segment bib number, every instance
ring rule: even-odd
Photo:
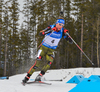
[[[51,43],[54,43],[55,40],[52,40]]]

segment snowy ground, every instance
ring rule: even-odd
[[[44,82],[52,83],[52,85],[38,84],[28,84],[25,86],[22,85],[21,82],[24,77],[26,74],[27,73],[23,74],[20,74],[13,76],[10,77],[9,80],[0,80],[0,92],[41,92],[39,91],[44,92],[67,92],[76,86],[76,84],[65,83],[75,75],[82,75],[87,78],[91,75],[100,75],[100,68],[75,68],[73,69],[64,69],[52,70],[48,70],[44,77],[43,76],[43,80],[45,79],[49,80],[50,78],[50,80],[57,79],[62,79],[64,80],[60,82],[56,81],[46,81]],[[32,75],[31,79],[34,79],[39,73],[40,72],[36,72]]]

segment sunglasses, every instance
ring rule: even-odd
[[[64,25],[65,24],[60,24],[59,22],[59,25],[63,27]]]

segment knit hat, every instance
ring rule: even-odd
[[[65,24],[65,20],[63,19],[57,19],[57,20],[56,24],[60,23]]]

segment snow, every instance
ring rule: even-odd
[[[52,70],[48,70],[44,76],[43,76],[42,80],[48,80],[59,79],[63,79],[63,81],[46,81],[44,82],[51,83],[52,83],[52,85],[38,84],[28,84],[24,86],[21,83],[22,79],[25,77],[26,73],[22,74],[19,74],[9,77],[9,80],[0,80],[0,92],[41,92],[39,91],[44,92],[67,92],[76,86],[78,84],[67,83],[65,83],[75,75],[82,75],[87,78],[92,75],[100,75],[100,68],[74,68],[72,69],[62,69]],[[35,78],[39,73],[41,71],[39,71],[35,72],[31,77],[31,80]]]

